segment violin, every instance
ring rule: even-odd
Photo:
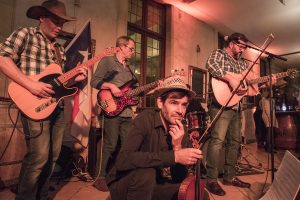
[[[184,180],[181,184],[179,188],[178,196],[178,200],[202,200],[204,199],[205,191],[205,184],[203,180],[201,180],[201,164],[202,164],[200,160],[198,160],[196,166],[196,173],[190,175],[186,178]],[[195,129],[191,129],[193,130],[189,133],[189,138],[192,144],[193,148],[201,149],[201,148],[206,141],[207,141],[208,137],[207,131],[206,130],[200,138],[200,130]]]
[[[196,177],[195,175],[191,175],[184,179],[184,180],[181,184],[179,189],[178,196],[178,200],[195,200],[196,187]],[[205,184],[203,180],[200,180],[200,189],[199,187],[200,193],[200,200],[203,200],[205,189]]]

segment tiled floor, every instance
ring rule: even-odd
[[[263,192],[266,192],[270,186],[271,182],[271,171],[266,170],[272,167],[268,163],[268,157],[270,161],[270,155],[261,150],[256,148],[256,143],[255,143],[245,145],[246,148],[242,151],[243,158],[245,158],[248,160],[242,159],[242,163],[246,163],[247,160],[251,165],[255,167],[259,167],[259,163],[261,163],[261,169],[259,169],[265,173],[261,174],[239,176],[239,178],[243,180],[251,183],[251,189],[241,189],[236,187],[230,186],[221,185],[224,189],[226,191],[226,195],[222,197],[210,194],[210,199],[215,200],[254,200],[258,199],[262,196]],[[79,180],[75,176],[68,181],[66,181],[57,185],[56,182],[52,182],[53,191],[51,192],[51,196],[56,200],[81,200],[85,199],[92,200],[104,200],[109,199],[109,192],[101,192],[96,189],[92,186],[92,182],[84,182]],[[14,199],[14,194],[8,188],[0,191],[0,200],[10,200]],[[278,168],[284,154],[284,150],[277,150],[277,153],[275,155],[275,167]]]

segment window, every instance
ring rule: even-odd
[[[189,66],[189,83],[191,87],[192,90],[196,92],[196,98],[200,100],[200,102],[205,103],[206,103],[207,97],[206,93],[207,89],[207,70],[201,69],[193,66]]]
[[[153,1],[145,0],[128,0],[128,35],[135,40],[136,44],[136,50],[135,55],[131,61],[135,66],[135,73],[138,78],[141,85],[144,85],[155,81],[163,77],[164,77],[164,69],[165,35],[165,7]],[[142,102],[143,106],[150,107],[155,106],[155,101],[154,97],[144,97]]]

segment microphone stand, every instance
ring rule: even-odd
[[[270,57],[279,59],[285,61],[287,61],[287,59],[281,56],[277,55],[276,55],[265,50],[263,50],[259,48],[251,46],[247,44],[241,44],[243,45],[247,47],[248,48],[249,48],[262,52],[266,54]],[[240,44],[242,43],[238,43]]]
[[[216,122],[220,117],[224,110],[230,102],[231,100],[237,92],[240,87],[247,76],[250,72],[253,67],[258,60],[265,51],[266,49],[274,39],[274,35],[270,34],[265,42],[265,46],[264,46],[261,51],[259,48],[260,53],[257,57],[253,63],[247,70],[243,77],[240,81],[238,85],[232,92],[230,97],[227,101],[225,105],[222,106],[216,115],[208,125],[207,127],[199,139],[198,138],[199,149],[203,149],[202,148],[206,139],[208,138],[209,132],[211,128]],[[199,200],[200,198],[199,186],[200,184],[200,178],[199,176],[196,176],[196,186],[195,184],[196,190],[195,189],[196,195],[195,193],[196,200]],[[197,162],[196,170],[196,175],[197,175],[198,167],[200,166],[200,162],[198,160]],[[247,47],[251,47],[249,46],[247,45]],[[199,171],[198,173],[200,173],[200,169]]]
[[[274,143],[273,120],[274,122],[273,115],[273,102],[272,79],[271,65],[272,61],[272,57],[269,55],[267,59],[268,59],[269,78],[269,84],[270,90],[269,94],[270,116],[270,127],[268,131],[268,135],[270,144],[269,143],[271,150],[271,177],[272,183],[274,180],[275,169],[274,162],[275,164],[274,157]],[[267,150],[268,152],[268,149]]]
[[[270,146],[271,154],[271,172],[272,182],[274,181],[275,169],[274,162],[275,164],[274,157],[274,127],[273,123],[274,123],[273,115],[274,111],[273,100],[274,97],[272,87],[273,89],[272,82],[272,73],[271,69],[272,63],[272,59],[275,58],[285,61],[287,61],[287,59],[281,56],[273,54],[267,51],[264,51],[264,52],[260,49],[246,44],[245,46],[256,50],[264,53],[268,55],[267,59],[268,61],[269,85],[269,90],[270,90],[269,94],[269,98],[270,120],[270,127],[268,131],[268,135],[269,139],[268,141]]]

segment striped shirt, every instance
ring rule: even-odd
[[[236,60],[232,57],[223,49],[218,49],[214,51],[213,51],[209,58],[207,62],[206,67],[208,71],[213,77],[220,78],[226,75],[226,72],[230,72],[239,74],[247,68],[247,63],[242,59]]]
[[[4,42],[5,43],[0,43],[0,56],[10,57],[23,73],[27,75],[35,75],[41,73],[49,64],[54,63],[60,65],[58,60],[55,54],[55,50],[51,48],[51,44],[57,47],[60,53],[62,61],[62,65],[64,65],[66,61],[66,58],[63,47],[55,41],[51,43],[39,29],[38,27],[30,27],[26,28],[20,28],[13,32]]]

